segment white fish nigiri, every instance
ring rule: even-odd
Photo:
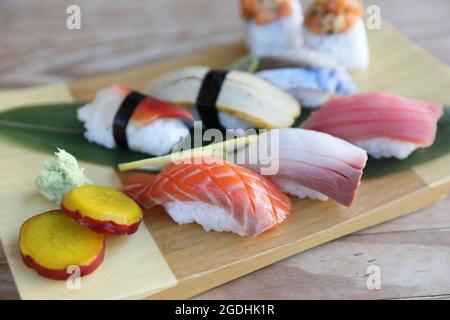
[[[281,89],[289,93],[297,99],[303,107],[316,108],[320,106],[336,95],[348,95],[356,92],[356,87],[349,73],[343,67],[338,67],[333,69],[329,68],[314,67],[304,67],[284,68],[264,70],[257,73],[258,76],[270,82]]]
[[[252,163],[247,160],[245,166],[259,173],[263,173],[263,168],[273,167],[278,169],[271,173],[268,177],[278,185],[283,191],[301,198],[305,197],[322,200],[330,198],[343,205],[350,206],[353,202],[356,196],[367,159],[366,152],[360,148],[340,139],[324,133],[296,128],[271,130],[261,134],[258,141],[251,144],[244,150],[240,151],[237,155],[237,161],[242,161],[243,153],[258,153],[258,161]]]

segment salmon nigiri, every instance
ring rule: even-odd
[[[291,207],[290,199],[274,184],[267,179],[247,169],[220,159],[192,159],[188,162],[177,164],[172,164],[158,175],[144,174],[137,175],[126,183],[123,191],[138,202],[143,208],[148,209],[159,205],[163,206],[171,217],[179,224],[197,223],[203,226],[206,231],[233,232],[243,236],[254,237],[268,230],[284,221],[290,213]]]
[[[437,130],[437,123],[443,114],[443,104],[415,100],[386,93],[364,93],[351,96],[334,99],[325,104],[317,111],[312,114],[302,126],[301,128],[324,132],[343,139],[363,148],[374,158],[393,157],[404,159],[417,149],[431,146],[434,142]]]

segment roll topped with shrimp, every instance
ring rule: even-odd
[[[291,49],[299,48],[302,44],[302,39],[301,28],[303,21],[303,14],[300,2],[296,0],[241,0],[241,6],[242,16],[246,21],[246,35],[247,45],[252,54],[263,56],[271,54],[274,50]]]
[[[368,67],[369,61],[369,51],[367,35],[363,18],[364,8],[359,0],[315,0],[306,13],[303,36],[304,36],[305,45],[320,52],[331,55],[340,63],[349,70],[364,69]]]

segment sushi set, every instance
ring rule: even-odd
[[[0,123],[6,139],[0,139],[0,148],[5,151],[0,167],[4,176],[0,183],[0,192],[7,194],[0,217],[0,237],[21,297],[26,299],[155,298],[188,298],[289,256],[351,233],[427,207],[445,197],[450,190],[449,110],[444,104],[450,104],[450,72],[386,23],[381,30],[365,31],[362,4],[353,0],[315,1],[304,15],[300,2],[291,0],[259,1],[242,0],[241,5],[246,31],[246,44],[236,43],[214,48],[169,61],[71,83],[0,93]],[[233,139],[204,146],[183,148],[200,122],[202,132],[235,133]],[[69,267],[77,267],[81,288],[68,290]]]

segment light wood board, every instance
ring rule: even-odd
[[[149,279],[147,283],[139,280],[143,269],[127,268],[126,275],[135,282],[128,286],[112,282],[111,288],[122,292],[109,297],[126,297],[133,298],[137,296],[133,286],[137,283],[145,283],[139,292],[155,292],[150,298],[187,298],[270,264],[291,255],[365,228],[412,212],[430,205],[446,196],[450,189],[450,157],[447,156],[416,168],[386,177],[363,182],[355,205],[350,209],[342,207],[332,202],[324,203],[305,200],[293,200],[293,213],[287,223],[254,239],[246,239],[230,234],[206,233],[197,225],[178,226],[159,208],[146,214],[145,223],[160,251],[147,254],[163,257],[169,268],[161,268],[168,276],[164,282]],[[413,97],[450,103],[450,72],[423,51],[385,24],[383,30],[370,32],[372,63],[368,71],[354,74],[361,91],[385,90]],[[153,78],[168,70],[181,66],[195,64],[224,67],[244,52],[243,44],[238,43],[208,50],[168,62],[156,64],[121,73],[106,75],[74,83],[67,86],[73,98],[79,100],[91,99],[97,90],[114,82],[141,89]],[[26,188],[12,194],[9,190],[17,181],[14,174],[7,175],[0,185],[3,196],[9,192],[9,200],[3,208],[11,207],[18,201],[24,201],[24,195],[34,194],[23,208],[27,210],[28,215],[41,208],[32,184],[32,172],[27,171]],[[26,282],[38,277],[30,276],[31,272],[18,263],[14,245],[7,245],[0,230],[12,271],[22,297],[34,297],[24,295]],[[15,171],[35,158],[46,158],[15,146],[8,146],[18,151],[14,159]],[[40,280],[35,287],[35,295],[45,292],[50,281]],[[2,171],[10,169],[11,163],[1,159]],[[141,241],[134,250],[138,252],[147,248]],[[92,287],[87,299],[95,296],[96,290]],[[95,279],[102,275],[100,270],[88,279]],[[170,275],[176,277],[176,287],[166,288],[175,283]],[[155,248],[150,240],[147,247]]]

